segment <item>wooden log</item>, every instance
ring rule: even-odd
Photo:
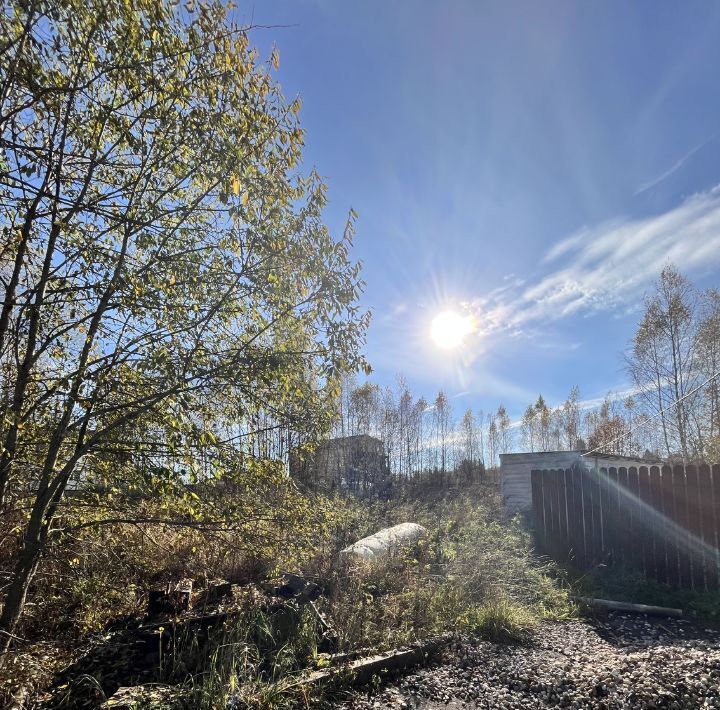
[[[174,686],[159,684],[148,684],[144,685],[121,687],[100,706],[101,710],[136,710],[141,707],[170,707],[182,697],[183,689],[179,686]]]
[[[303,685],[321,685],[330,683],[334,681],[340,681],[348,685],[358,686],[366,684],[375,676],[392,671],[404,670],[425,662],[454,639],[453,634],[445,634],[403,649],[398,649],[384,653],[361,658],[353,661],[344,666],[333,667],[312,673],[299,682]]]
[[[592,608],[604,609],[623,612],[628,612],[679,618],[684,615],[681,609],[663,607],[610,600],[585,597],[578,597],[577,601]]]

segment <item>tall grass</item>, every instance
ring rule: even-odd
[[[307,532],[303,555],[297,556],[279,544],[250,548],[246,554],[224,554],[221,544],[200,540],[193,532],[163,529],[145,531],[152,543],[128,533],[98,551],[98,570],[89,569],[68,589],[55,588],[47,607],[73,599],[69,621],[96,628],[123,586],[147,587],[150,583],[182,574],[200,581],[223,577],[240,584],[257,581],[278,569],[302,574],[318,583],[325,592],[316,605],[335,631],[339,651],[352,653],[388,649],[452,630],[504,642],[522,641],[527,631],[542,619],[563,617],[572,612],[562,575],[554,566],[539,561],[533,554],[529,534],[518,520],[505,520],[494,489],[477,485],[470,490],[452,494],[423,489],[398,500],[372,502],[350,498],[323,499],[317,504],[333,512],[324,525]],[[298,681],[304,673],[329,662],[318,650],[322,635],[313,611],[307,607],[270,608],[268,599],[250,585],[231,621],[200,633],[189,629],[161,659],[157,682],[182,685],[183,708],[219,708],[279,707],[310,702],[308,687]],[[394,556],[372,563],[340,564],[338,550],[363,536],[399,522],[417,522],[429,529],[428,537]],[[119,606],[125,614],[142,607],[132,594]],[[121,572],[137,560],[131,577],[124,579]],[[124,563],[113,568],[106,561],[120,557]],[[106,595],[103,586],[113,581]]]

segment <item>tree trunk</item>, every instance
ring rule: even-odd
[[[34,525],[32,520],[25,535],[23,547],[15,566],[11,582],[5,596],[3,610],[0,620],[0,669],[4,665],[16,628],[24,607],[28,590],[38,566],[42,553],[42,523],[38,520]]]

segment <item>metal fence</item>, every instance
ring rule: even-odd
[[[531,474],[533,510],[539,544],[544,552],[561,562],[570,563],[580,570],[587,570],[599,564],[619,564],[674,587],[702,590],[717,590],[720,586],[720,466],[698,466],[606,468],[586,468],[582,466],[563,470],[534,470]]]

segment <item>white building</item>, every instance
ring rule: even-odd
[[[507,512],[514,513],[532,510],[531,470],[567,469],[577,465],[594,468],[596,464],[601,468],[661,465],[662,461],[614,455],[595,453],[583,457],[584,451],[555,451],[551,452],[532,452],[500,454],[501,466],[500,472],[502,496]]]

